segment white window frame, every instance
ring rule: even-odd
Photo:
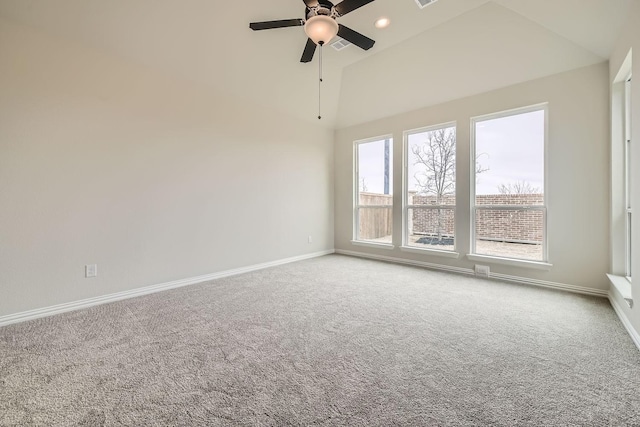
[[[625,275],[628,281],[632,282],[632,219],[631,170],[632,137],[631,132],[631,113],[632,109],[631,102],[631,84],[632,78],[631,74],[625,79],[624,86],[624,112],[623,116],[624,124],[624,160],[625,176],[624,181],[625,203]]]
[[[631,126],[631,101],[630,97],[632,70],[632,50],[629,50],[611,86],[611,110],[610,181],[611,186],[610,213],[610,271],[607,275],[612,286],[626,302],[631,309],[634,305],[631,278],[631,251],[630,226],[632,198],[630,185],[631,179],[631,169],[630,157],[632,147],[630,142]]]
[[[409,130],[403,132],[403,174],[402,197],[402,243],[401,250],[407,252],[413,252],[455,258],[459,258],[458,245],[458,240],[456,237],[456,231],[457,223],[456,216],[457,194],[456,195],[456,205],[430,205],[427,207],[423,205],[408,205],[409,169],[409,137],[415,134],[427,132],[445,128],[453,127],[456,132],[456,162],[457,160],[458,143],[457,134],[457,121],[452,121]],[[444,249],[426,248],[409,245],[409,219],[408,217],[410,209],[444,209],[453,210],[454,214],[454,246],[453,250]],[[457,192],[458,184],[457,173],[455,179],[456,183],[455,187]]]
[[[359,205],[360,195],[359,158],[358,149],[359,145],[375,142],[382,141],[389,139],[390,143],[390,152],[393,153],[393,149],[394,139],[392,134],[378,136],[354,141],[353,146],[353,156],[354,162],[353,169],[354,173],[353,178],[354,189],[353,210],[353,231],[351,243],[355,245],[364,246],[376,247],[388,249],[394,249],[393,243],[387,243],[375,242],[367,240],[360,240],[358,235],[359,225],[359,212],[361,208],[378,208],[391,209],[392,218],[394,217],[393,212],[394,208],[393,199],[391,205]],[[391,176],[393,173],[393,161],[391,164]],[[393,228],[392,230],[392,242],[393,240]]]
[[[490,262],[515,266],[549,270],[552,266],[549,259],[548,224],[548,190],[549,186],[548,171],[548,125],[549,119],[548,102],[479,116],[471,117],[470,142],[470,204],[471,208],[470,217],[470,252],[467,258],[473,261]],[[543,174],[544,182],[543,205],[528,206],[524,205],[508,205],[504,206],[492,205],[476,206],[476,125],[480,122],[529,113],[536,111],[544,111],[544,144],[543,148],[544,170]],[[476,215],[478,210],[520,210],[541,211],[543,215],[542,260],[532,260],[476,253]]]

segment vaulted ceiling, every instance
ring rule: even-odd
[[[326,47],[324,52],[323,125],[331,127],[343,127],[607,60],[632,0],[439,0],[423,9],[417,7],[415,0],[377,0],[341,18],[340,22],[376,40],[376,45],[366,52],[352,46],[339,51]],[[222,93],[279,110],[286,115],[317,121],[318,61],[303,65],[299,60],[307,37],[300,27],[254,32],[248,28],[248,22],[303,17],[304,5],[301,0],[234,1],[188,0],[0,0],[0,18],[32,27],[41,32],[92,48],[103,50],[129,61],[210,87]],[[380,16],[390,17],[392,26],[381,31],[372,24]]]

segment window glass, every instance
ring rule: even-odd
[[[422,129],[407,133],[405,140],[406,163],[405,210],[405,245],[420,248],[454,251],[455,245],[456,164],[456,130],[455,123],[441,126]]]
[[[356,233],[355,238],[356,240],[390,244],[392,240],[393,218],[393,158],[392,141],[390,137],[381,139],[356,143],[356,178],[357,198],[355,212]]]
[[[475,178],[473,253],[500,257],[540,261],[546,261],[546,212],[544,190],[545,126],[546,108],[517,113],[499,114],[492,117],[474,120]]]

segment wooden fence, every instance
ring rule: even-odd
[[[393,196],[375,193],[370,193],[360,192],[360,206],[390,206],[388,207],[361,207],[359,210],[359,223],[358,238],[364,240],[371,240],[383,238],[392,234],[393,222],[393,214],[392,210]]]

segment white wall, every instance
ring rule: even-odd
[[[640,2],[633,2],[628,16],[628,20],[623,30],[620,38],[610,59],[610,81],[612,85],[629,51],[633,49],[632,71],[634,75],[632,86],[632,137],[633,147],[638,147],[638,136],[640,132],[640,76],[640,27],[638,23],[640,19]],[[629,308],[619,293],[613,287],[611,294],[612,298],[618,309],[622,310],[624,315],[629,320],[630,326],[635,329],[636,334],[640,334],[640,249],[640,216],[637,212],[640,201],[640,185],[636,185],[640,180],[640,150],[635,148],[632,151],[632,163],[631,170],[633,183],[632,188],[633,194],[631,195],[634,212],[632,228],[633,235],[632,270],[635,277],[632,286],[632,293],[634,301],[634,308]]]
[[[27,28],[0,21],[0,316],[14,313],[333,248],[333,132],[277,113],[228,99],[208,90],[66,41],[54,40]],[[84,279],[84,264],[98,263],[98,278]]]
[[[470,117],[546,102],[549,104],[548,178],[548,215],[549,257],[553,267],[550,272],[490,263],[492,272],[550,282],[600,290],[608,289],[607,273],[609,248],[608,211],[609,190],[608,147],[609,130],[608,119],[608,64],[601,63],[594,65],[427,108],[343,129],[337,131],[335,150],[335,178],[336,182],[335,215],[336,228],[335,243],[337,249],[466,268],[472,268],[474,263],[466,259],[470,244],[470,198],[469,193],[470,171]],[[401,252],[398,247],[401,241],[402,131],[452,121],[457,121],[457,217],[456,236],[461,257],[453,259]],[[350,243],[353,233],[353,141],[391,133],[394,137],[394,243],[396,247],[393,251],[356,246]]]

